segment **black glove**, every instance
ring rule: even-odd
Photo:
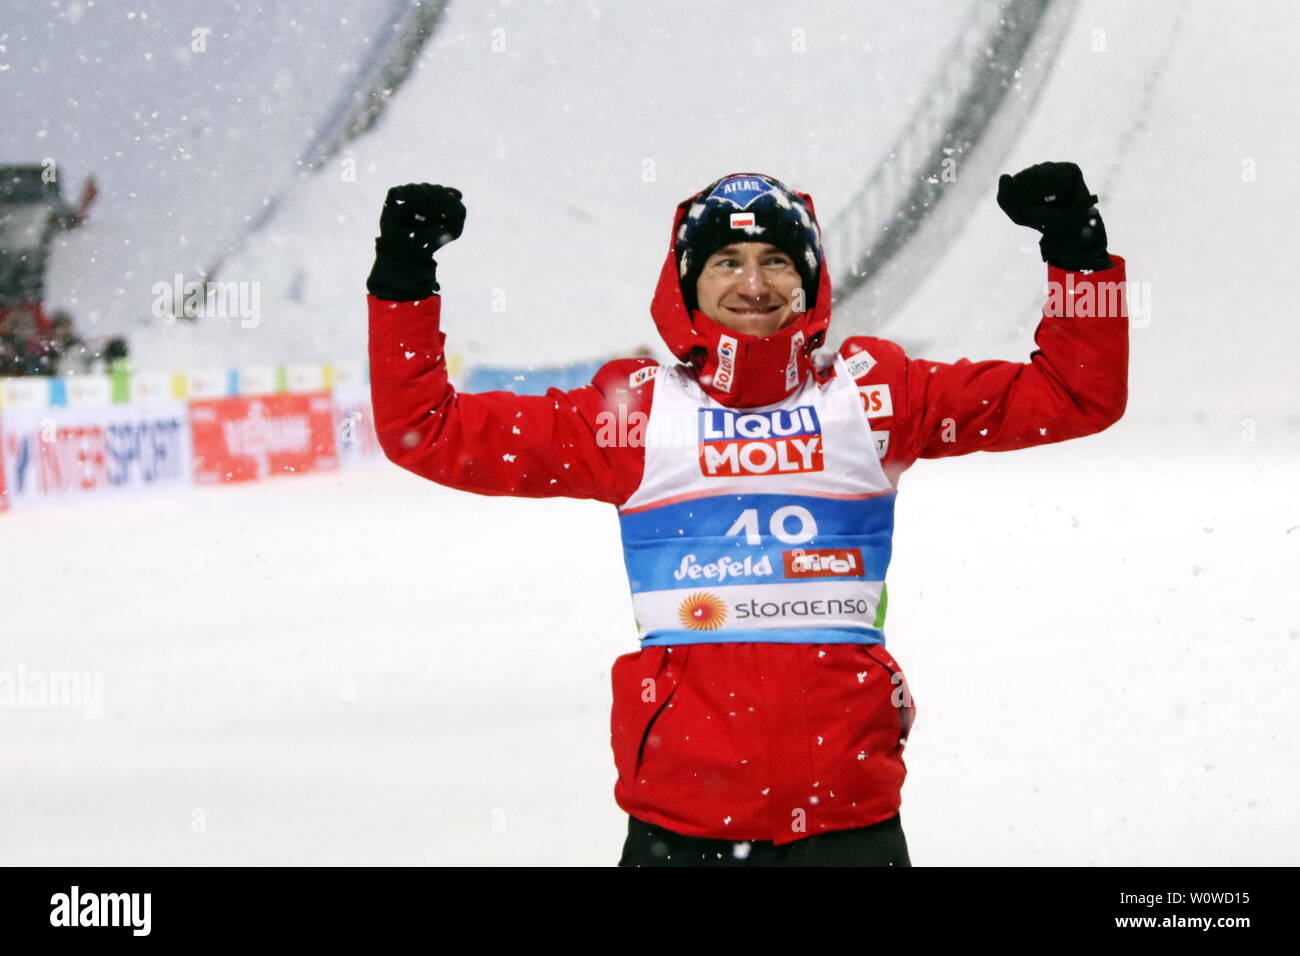
[[[439,290],[433,256],[438,249],[460,236],[467,216],[460,191],[451,187],[422,183],[393,187],[388,191],[380,221],[380,235],[376,240],[376,259],[367,282],[368,291],[377,298],[393,301],[412,301],[426,298]]]
[[[1113,264],[1107,252],[1107,239],[1104,225],[1095,205],[1099,197],[1090,193],[1076,164],[1068,162],[1048,162],[1032,166],[1012,176],[1005,174],[1000,176],[997,203],[1014,223],[1038,229],[1043,234],[1039,244],[1043,260],[1060,268],[1073,271],[1109,269]]]

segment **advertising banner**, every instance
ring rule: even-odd
[[[37,409],[25,408],[6,410],[0,429],[0,458],[4,467],[0,482],[9,507],[20,508],[46,501],[75,499],[94,494],[148,491],[160,486],[190,483],[190,443],[185,402],[169,401],[134,405],[101,405]]]
[[[302,473],[338,467],[334,404],[329,392],[276,394],[257,397],[237,396],[189,401],[189,417],[193,446],[193,481],[203,484],[251,480],[277,474]]]

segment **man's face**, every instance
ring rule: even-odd
[[[755,242],[740,242],[723,247],[709,257],[697,282],[696,292],[699,309],[711,319],[732,330],[758,336],[770,335],[796,319],[803,308],[802,278],[790,256],[771,244]]]

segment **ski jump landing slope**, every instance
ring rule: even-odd
[[[439,255],[449,347],[471,361],[518,366],[584,361],[659,343],[647,310],[667,246],[675,203],[728,171],[763,170],[812,192],[825,221],[861,183],[906,122],[969,12],[967,1],[919,0],[904,10],[884,0],[834,4],[780,0],[721,5],[674,0],[664,3],[452,4],[414,72],[374,128],[293,193],[242,253],[226,261],[222,277],[261,282],[263,321],[253,335],[225,327],[161,328],[137,341],[138,360],[164,369],[196,362],[328,361],[365,355],[364,284],[372,259],[379,210],[388,186],[429,180],[461,187],[470,213],[464,236]]]
[[[278,195],[299,177],[303,162],[319,156],[320,135],[332,128],[351,101],[352,85],[369,77],[366,68],[384,48],[385,31],[402,12],[395,0],[352,0],[313,5],[311,17],[291,3],[215,4],[201,0],[139,0],[133,3],[6,3],[0,30],[0,95],[4,162],[51,163],[65,200],[75,202],[85,175],[96,175],[100,194],[84,227],[59,238],[52,253],[46,293],[49,306],[68,309],[85,335],[149,336],[154,283],[200,279]]]
[[[1240,446],[1244,420],[1254,421],[1260,441],[1294,450],[1300,447],[1300,298],[1294,276],[1299,247],[1288,211],[1300,208],[1300,128],[1288,118],[1300,92],[1293,56],[1300,39],[1300,13],[1292,3],[1263,1],[1230,8],[1220,4],[1179,2],[1128,4],[1111,0],[1081,2],[1034,115],[1001,164],[1009,172],[1046,159],[1079,162],[1104,214],[1111,249],[1127,259],[1132,317],[1131,404],[1121,431],[1151,442],[1191,441],[1219,448]],[[995,203],[996,179],[965,185],[984,196],[933,265],[930,277],[903,308],[873,331],[933,360],[1027,359],[1041,307],[1043,268],[1033,231],[1011,225]]]

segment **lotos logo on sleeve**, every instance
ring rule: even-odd
[[[821,426],[814,406],[799,406],[795,408],[761,412],[742,412],[721,408],[700,409],[699,458],[702,475],[716,477],[823,471],[823,452]]]
[[[894,415],[889,384],[875,384],[858,387],[864,411],[868,417],[888,417]]]

